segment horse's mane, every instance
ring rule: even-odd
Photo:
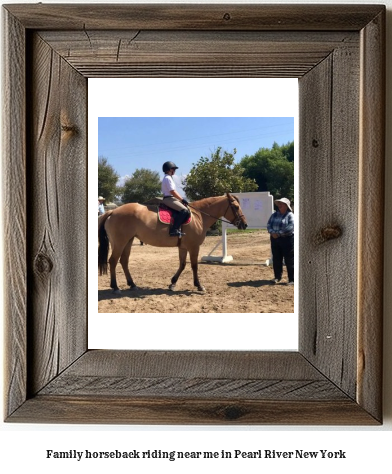
[[[207,207],[212,204],[218,199],[225,198],[227,198],[226,194],[222,196],[218,196],[205,198],[189,203],[193,206],[197,208],[202,208],[207,206]],[[238,200],[234,195],[233,197],[238,201]]]
[[[204,205],[209,205],[216,200],[216,197],[207,197],[209,198],[205,198],[189,203],[192,205],[197,208],[202,207],[206,206]]]

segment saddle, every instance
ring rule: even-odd
[[[176,216],[180,213],[179,212],[170,208],[163,204],[158,205],[158,218],[161,223],[166,224],[173,224]],[[186,225],[190,223],[192,215],[193,214],[190,214],[188,219],[182,223],[182,225]]]
[[[175,218],[180,212],[168,207],[164,204],[162,198],[157,197],[149,200],[143,204],[148,205],[152,205],[157,206],[157,212],[159,221],[164,224],[173,225]],[[191,212],[189,217],[186,221],[181,224],[186,225],[190,223],[192,218]]]

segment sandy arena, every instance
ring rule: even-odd
[[[121,296],[114,295],[110,287],[109,275],[98,276],[98,312],[103,313],[294,313],[294,287],[286,284],[287,273],[284,269],[282,282],[276,285],[270,284],[273,277],[272,268],[265,265],[266,260],[270,258],[270,248],[269,237],[266,231],[255,230],[251,233],[240,233],[228,235],[228,255],[233,256],[233,261],[225,264],[201,262],[201,257],[210,253],[221,237],[208,236],[200,249],[199,260],[199,276],[201,284],[207,289],[205,293],[199,292],[193,285],[193,277],[188,255],[186,268],[180,277],[174,292],[168,289],[171,279],[178,267],[178,250],[174,248],[159,248],[141,244],[135,239],[130,258],[130,272],[139,289],[129,290],[120,264],[116,265],[118,286],[123,290]],[[220,245],[213,255],[221,255],[222,249]]]

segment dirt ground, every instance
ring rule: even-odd
[[[199,278],[206,291],[202,294],[193,285],[193,277],[188,255],[186,268],[178,280],[175,291],[170,291],[168,287],[171,279],[178,267],[178,250],[174,248],[158,248],[140,244],[136,238],[132,248],[130,260],[130,270],[138,289],[129,290],[120,263],[117,267],[117,276],[118,286],[123,290],[120,296],[114,295],[109,285],[109,275],[98,276],[98,311],[103,313],[294,313],[294,287],[286,284],[287,271],[284,271],[282,282],[276,285],[272,284],[273,274],[272,268],[264,264],[270,257],[270,247],[268,233],[259,230],[251,233],[241,233],[228,235],[228,255],[233,256],[233,261],[226,264],[202,262],[201,257],[209,254],[222,237],[208,236],[200,249],[199,260]],[[220,245],[212,255],[221,255],[222,250]]]

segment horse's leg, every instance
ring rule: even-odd
[[[179,248],[179,263],[180,261],[179,267],[176,273],[172,278],[169,287],[170,290],[174,290],[179,277],[185,268],[186,264],[186,262],[187,250],[183,248]]]
[[[116,272],[116,267],[122,252],[122,247],[119,251],[118,247],[114,247],[112,251],[111,255],[109,259],[110,273],[110,285],[113,290],[114,294],[120,294],[121,292],[118,286],[117,287]]]
[[[201,284],[199,280],[198,273],[198,263],[199,247],[196,248],[189,251],[190,257],[191,266],[193,273],[194,280],[194,284],[198,289],[200,291],[205,291],[205,289]]]
[[[111,278],[110,279],[110,285],[113,290],[114,294],[121,294],[121,291],[117,285],[116,272],[116,267],[118,263],[118,262],[122,256],[124,250],[127,246],[128,244],[125,245],[121,244],[119,245],[118,243],[113,245],[113,248],[112,253],[109,259],[110,273]]]
[[[129,266],[129,259],[132,246],[134,238],[132,238],[125,247],[122,253],[120,260],[123,270],[127,280],[127,283],[132,289],[137,287],[132,278],[129,269],[128,264]]]

